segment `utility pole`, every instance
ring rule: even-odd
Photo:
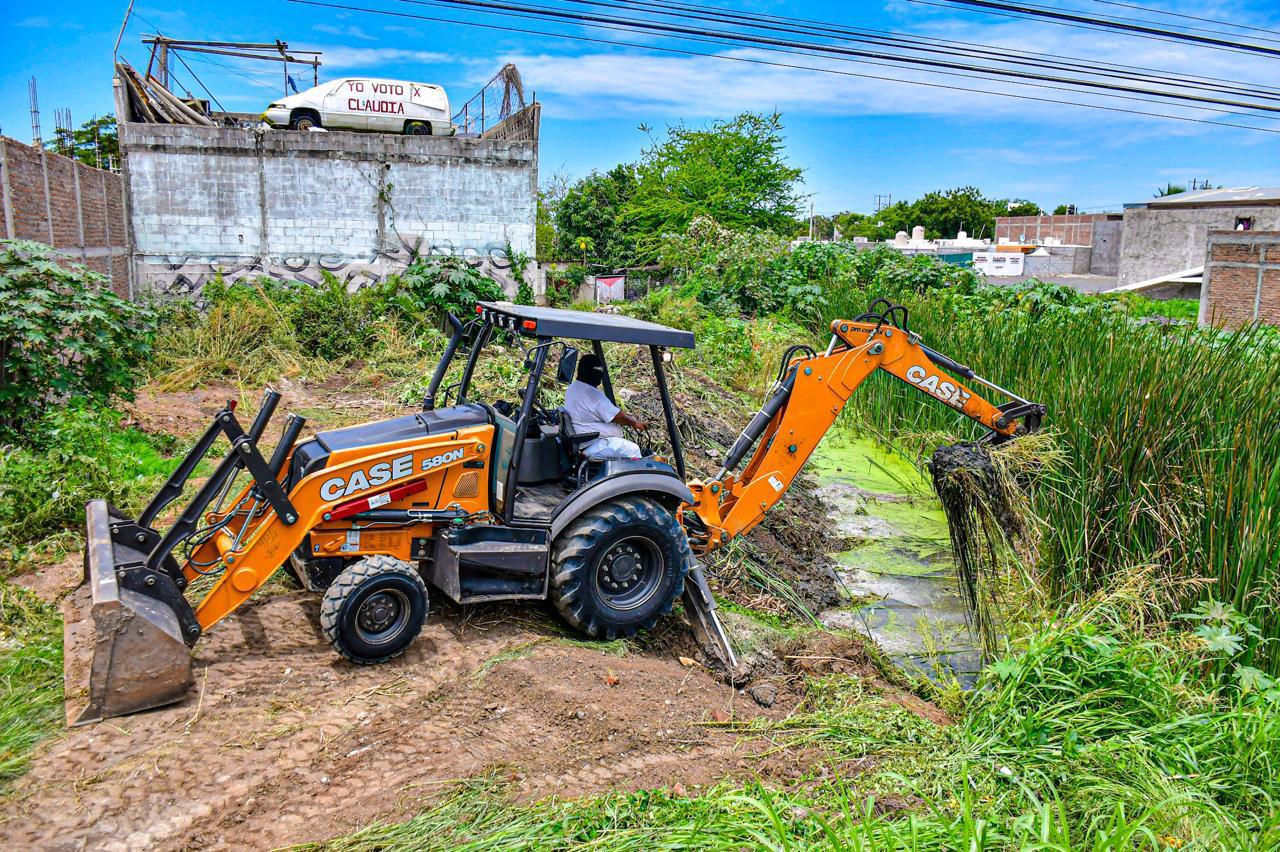
[[[892,194],[877,194],[873,197],[875,198],[874,207],[874,213],[878,214],[887,207],[892,205]]]
[[[809,219],[809,239],[811,242],[815,240],[814,206],[811,200]]]

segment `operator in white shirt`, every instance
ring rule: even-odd
[[[593,354],[585,354],[579,360],[576,374],[577,380],[570,384],[565,393],[564,410],[569,414],[574,434],[598,433],[600,437],[585,446],[582,452],[591,459],[629,459],[642,457],[638,444],[623,438],[623,425],[642,431],[647,429],[646,423],[624,412],[599,389],[605,374],[605,368],[600,358]]]

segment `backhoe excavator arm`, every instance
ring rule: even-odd
[[[952,407],[990,430],[982,440],[1001,441],[1014,437],[1021,424],[1026,431],[1037,429],[1045,410],[979,377],[970,369],[923,345],[917,335],[893,324],[893,307],[881,315],[865,315],[858,321],[833,321],[831,344],[824,354],[809,351],[793,358],[796,346],[789,352],[770,396],[732,447],[718,476],[709,482],[695,481],[688,484],[696,499],[691,509],[698,519],[687,524],[694,549],[705,554],[750,531],[783,496],[857,387],[878,368]],[[949,373],[954,373],[1011,397],[1008,403],[996,406]],[[740,476],[732,473],[753,446],[756,450]]]

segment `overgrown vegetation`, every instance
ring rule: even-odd
[[[55,607],[41,601],[33,594],[0,579],[0,793],[27,768],[34,745],[51,734],[62,722],[62,665],[61,620]]]
[[[59,262],[52,248],[35,242],[0,240],[0,353],[0,440],[20,433],[44,411],[70,397],[85,396],[102,405],[115,395],[128,395],[133,385],[135,364],[149,351],[155,323],[151,311],[115,296],[107,279],[80,266]]]

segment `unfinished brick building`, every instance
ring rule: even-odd
[[[1213,231],[1209,232],[1200,311],[1200,321],[1235,329],[1256,321],[1280,326],[1280,231]]]

